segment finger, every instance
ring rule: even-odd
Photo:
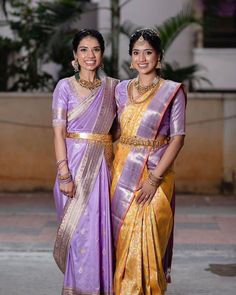
[[[138,204],[142,203],[142,202],[145,197],[145,196],[144,192],[141,191],[138,196],[137,201]]]
[[[146,195],[143,199],[141,203],[144,207],[145,203],[149,200],[149,195]]]
[[[140,190],[142,188],[142,184],[141,182],[135,190],[136,191]]]
[[[150,204],[155,194],[152,194],[149,198],[147,202],[148,202],[148,206]]]

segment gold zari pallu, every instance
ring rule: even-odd
[[[105,134],[87,133],[76,133],[78,132],[73,133],[67,132],[66,135],[67,138],[78,139],[82,139],[92,141],[104,142],[102,143],[107,144],[112,143],[112,136],[109,134]]]
[[[119,140],[120,143],[123,144],[132,146],[137,147],[151,147],[152,149],[156,149],[160,147],[165,144],[169,143],[170,138],[168,137],[164,137],[162,136],[158,137],[154,140],[142,138],[141,137],[131,136],[129,137],[121,136]]]

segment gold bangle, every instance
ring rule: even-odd
[[[155,181],[159,181],[163,180],[164,177],[160,176],[155,176],[150,170],[149,173],[149,178]]]
[[[63,175],[59,174],[58,173],[58,178],[61,180],[65,180],[71,177],[71,173],[69,172]]]
[[[147,178],[148,183],[156,188],[158,187],[158,183],[154,182],[149,178]]]

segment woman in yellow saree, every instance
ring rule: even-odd
[[[116,88],[116,99],[118,110],[118,118],[121,132],[115,155],[113,166],[113,178],[111,192],[112,222],[116,252],[116,267],[114,279],[114,291],[116,295],[134,295],[143,294],[164,295],[167,283],[170,279],[170,269],[172,256],[174,213],[174,176],[173,163],[183,145],[185,132],[185,110],[186,98],[181,84],[162,79],[159,75],[162,57],[161,40],[157,32],[151,29],[137,30],[131,37],[129,51],[132,61],[131,66],[138,71],[138,75],[135,79],[122,81]]]

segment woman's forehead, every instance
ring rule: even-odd
[[[79,46],[94,47],[100,46],[99,42],[98,41],[95,37],[85,36],[87,37],[85,37],[80,41]]]
[[[133,50],[139,50],[150,49],[154,49],[150,44],[147,40],[146,42],[146,40],[141,43],[142,42],[138,42],[138,39],[134,44],[132,51]]]

